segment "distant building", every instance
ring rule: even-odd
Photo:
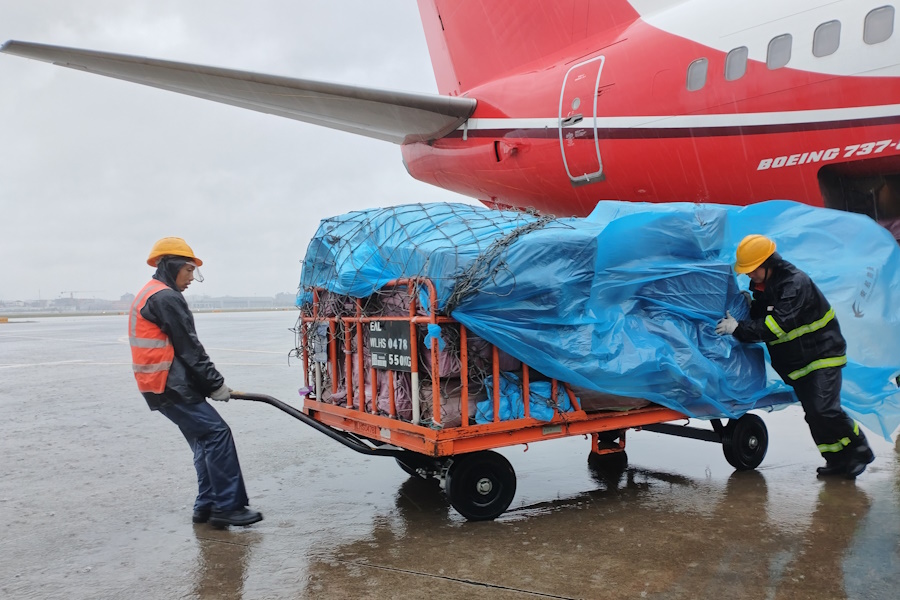
[[[0,300],[0,315],[33,314],[47,314],[86,313],[95,314],[126,313],[135,297],[134,293],[125,293],[117,300],[109,300],[94,298],[77,298],[72,294],[68,297],[47,300],[9,301]],[[213,311],[268,310],[295,307],[295,294],[280,293],[272,297],[255,296],[249,297],[236,297],[185,296],[191,311]]]
[[[296,304],[294,294],[281,293],[273,297],[262,297],[258,296],[246,297],[235,297],[229,296],[221,297],[199,296],[185,296],[191,311],[224,310],[261,310],[292,307]]]
[[[296,306],[296,294],[292,293],[280,293],[275,295],[275,302],[276,306],[283,307],[291,307]]]

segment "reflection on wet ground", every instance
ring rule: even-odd
[[[247,532],[237,536],[228,531],[212,529],[204,525],[193,525],[200,553],[195,564],[195,580],[191,595],[198,598],[239,599],[243,597],[243,583],[249,571],[252,548],[261,541],[261,533],[254,531]]]
[[[857,584],[868,578],[859,596],[845,587],[845,564],[855,556],[872,554],[871,541],[856,535],[869,513],[870,497],[852,482],[836,479],[822,482],[813,509],[806,522],[777,523],[768,515],[768,507],[779,499],[771,497],[764,474],[752,471],[732,474],[723,487],[707,485],[686,477],[631,467],[618,478],[603,473],[601,488],[558,501],[539,503],[494,523],[458,525],[444,518],[449,505],[424,481],[410,479],[399,487],[395,514],[376,519],[371,539],[357,540],[335,549],[328,558],[310,566],[310,591],[367,597],[390,597],[401,575],[418,575],[422,589],[460,599],[484,591],[484,597],[529,596],[564,598],[644,597],[659,598],[770,598],[889,598],[899,582],[895,534],[892,573],[871,573],[877,565],[860,565],[869,575],[848,574]]]
[[[589,443],[581,437],[502,450],[518,474],[518,492],[510,510],[495,522],[467,523],[451,508],[436,482],[408,478],[391,459],[359,456],[269,407],[236,401],[217,406],[233,428],[253,505],[267,516],[258,526],[220,531],[189,522],[194,482],[190,454],[175,427],[148,411],[132,387],[123,317],[40,320],[0,326],[0,454],[3,458],[0,506],[4,518],[0,540],[0,596],[7,598],[552,598],[856,598],[894,599],[900,586],[900,445],[873,439],[877,459],[857,482],[815,478],[820,461],[798,409],[763,415],[771,438],[769,454],[758,471],[733,472],[717,445],[641,431],[628,435],[629,464],[612,468],[587,460]],[[198,315],[198,332],[231,386],[294,400],[300,377],[299,365],[287,365],[293,313]]]

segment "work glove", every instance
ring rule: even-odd
[[[738,322],[727,310],[725,318],[719,320],[714,331],[720,335],[728,335],[733,334],[738,324]]]
[[[226,402],[230,399],[230,395],[232,390],[224,384],[211,393],[209,397],[213,400]]]
[[[741,293],[745,300],[748,306],[751,304],[753,299],[751,294],[749,291],[743,290]]]

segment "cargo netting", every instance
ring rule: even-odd
[[[887,437],[900,425],[900,392],[895,381],[900,370],[900,315],[895,295],[900,288],[900,250],[890,234],[867,217],[784,201],[766,202],[747,207],[683,203],[659,205],[602,201],[588,218],[561,218],[457,204],[415,204],[359,211],[323,220],[304,257],[298,299],[301,310],[309,310],[313,288],[328,291],[319,298],[319,311],[334,315],[356,313],[358,299],[365,315],[401,314],[410,307],[387,283],[404,278],[428,278],[436,288],[436,313],[453,317],[476,337],[498,347],[506,355],[575,388],[623,397],[646,400],[698,418],[736,417],[750,410],[784,406],[796,399],[767,364],[765,346],[741,343],[714,333],[715,323],[728,311],[740,319],[748,313],[741,291],[747,287],[746,277],[739,281],[731,268],[737,243],[748,233],[761,233],[776,240],[780,254],[810,275],[833,305],[848,343],[848,364],[844,371],[843,406],[865,425]],[[444,344],[459,343],[453,326],[444,326],[436,335]],[[428,312],[429,302],[421,289],[418,310]],[[322,350],[310,346],[306,351],[318,361]]]

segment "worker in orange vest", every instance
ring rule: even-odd
[[[146,262],[157,271],[134,299],[129,314],[129,333],[134,373],[139,389],[151,410],[159,411],[179,427],[193,451],[199,490],[194,504],[193,523],[207,522],[216,527],[231,525],[249,525],[263,519],[262,513],[248,509],[249,502],[230,427],[206,400],[229,401],[231,392],[198,339],[192,314],[182,293],[194,280],[203,281],[198,269],[202,262],[182,238],[167,237],[155,242]]]

